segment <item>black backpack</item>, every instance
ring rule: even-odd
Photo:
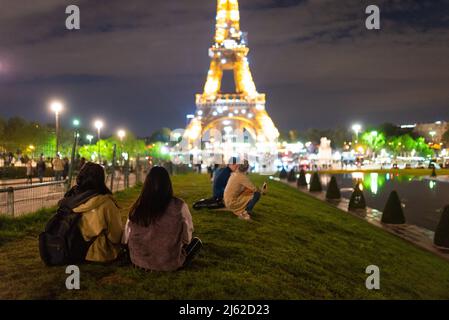
[[[41,258],[47,266],[54,266],[75,264],[84,262],[88,249],[94,240],[87,242],[84,240],[79,227],[79,222],[82,215],[72,211],[77,207],[85,203],[98,194],[93,191],[88,191],[75,196],[68,196],[62,200],[56,213],[48,222],[44,232],[39,235],[39,248]]]

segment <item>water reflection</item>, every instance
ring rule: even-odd
[[[366,200],[369,207],[382,211],[389,195],[393,190],[397,191],[406,210],[404,212],[408,223],[414,224],[431,230],[435,229],[440,217],[442,208],[449,204],[449,183],[437,181],[427,176],[419,176],[401,175],[394,173],[378,174],[380,173],[370,173],[356,172],[347,174],[335,175],[341,190],[343,197],[348,198],[358,182],[364,191]],[[329,175],[321,175],[321,182],[325,188],[332,177]],[[306,181],[310,182],[310,176],[308,176]]]

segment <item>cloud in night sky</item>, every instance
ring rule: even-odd
[[[202,91],[209,64],[207,51],[213,39],[216,4],[213,0],[156,1],[140,0],[41,0],[32,4],[24,0],[3,0],[0,15],[0,116],[18,115],[47,122],[53,120],[46,109],[49,98],[59,97],[68,103],[65,120],[76,115],[90,122],[94,117],[100,116],[107,120],[109,131],[120,125],[130,128],[140,135],[147,135],[159,127],[184,127],[185,115],[194,111],[194,94]],[[403,123],[449,119],[449,0],[399,0],[365,1],[355,0],[240,0],[242,30],[249,32],[250,64],[258,90],[268,94],[267,109],[280,130],[332,127],[358,121],[377,123],[388,121]],[[81,31],[65,30],[65,6],[76,3],[81,8]],[[365,7],[376,3],[381,9],[381,31],[365,30]]]

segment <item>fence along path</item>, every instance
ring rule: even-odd
[[[67,189],[67,182],[65,181],[39,183],[31,185],[15,185],[7,187],[0,186],[0,215],[6,215],[12,217],[18,217],[35,212],[41,209],[48,208],[55,206],[64,195]],[[137,184],[137,179],[136,174],[133,173],[129,174],[128,179],[123,174],[116,170],[116,174],[114,175],[113,192],[121,191],[127,188],[131,188]],[[110,187],[111,179],[111,175],[108,175],[106,182],[108,187]]]

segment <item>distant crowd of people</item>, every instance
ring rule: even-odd
[[[34,176],[35,178],[36,176],[41,184],[48,175],[47,168],[51,169],[54,181],[65,181],[69,175],[70,165],[70,160],[66,157],[62,157],[58,154],[53,158],[47,158],[42,154],[36,159],[26,156],[20,156],[16,159],[12,153],[0,155],[3,162],[3,165],[7,167],[26,167],[26,183],[32,184]],[[79,171],[82,166],[86,163],[86,159],[77,155],[75,162],[74,170]]]
[[[105,171],[103,167],[90,161],[83,165],[76,179],[76,184],[59,203],[61,213],[56,213],[62,217],[64,208],[72,208],[71,212],[79,217],[78,227],[84,242],[88,245],[80,260],[74,262],[112,262],[126,257],[133,266],[149,271],[174,271],[188,266],[202,248],[202,243],[200,239],[193,237],[194,227],[188,205],[181,199],[175,196],[169,172],[164,167],[153,166],[147,175],[139,197],[129,210],[127,222],[123,224],[119,206],[105,183]],[[239,164],[237,159],[233,157],[226,166],[216,169],[213,175],[213,200],[220,203],[242,220],[250,220],[254,207],[266,190],[266,185],[260,190],[251,182],[247,174],[249,167],[247,160]],[[46,239],[52,239],[50,234],[45,236],[41,235],[40,245],[41,255],[47,264],[51,264],[51,251],[54,246],[49,245],[46,250]],[[49,223],[44,234],[57,229],[50,223],[55,223],[54,217]]]

